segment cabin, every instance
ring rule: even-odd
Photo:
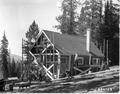
[[[94,68],[100,69],[100,68],[102,64],[104,55],[103,54],[95,45],[91,40],[90,42],[90,34],[88,31],[87,36],[77,36],[65,34],[63,34],[56,32],[46,30],[42,30],[38,35],[36,40],[33,46],[30,51],[36,57],[37,61],[39,64],[43,64],[47,69],[48,70],[53,74],[54,78],[58,78],[58,79],[68,71],[69,71],[74,75],[81,73],[85,73],[93,69]]]

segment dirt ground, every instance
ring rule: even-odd
[[[97,75],[97,72],[95,77],[89,77],[83,78],[80,76],[79,75],[70,80],[66,79],[60,80],[61,81],[52,82],[46,83],[48,82],[43,82],[35,81],[31,83],[33,84],[29,87],[21,89],[18,88],[20,87],[14,87],[14,89],[12,93],[22,92],[23,93],[102,93],[100,92],[105,93],[118,93],[119,91],[119,71],[115,71],[111,72],[98,73]],[[5,92],[9,92],[11,91],[7,91]]]

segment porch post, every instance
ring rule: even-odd
[[[60,53],[58,56],[58,61],[57,72],[57,79],[59,79],[60,73]]]
[[[71,55],[69,55],[69,70],[70,72],[71,64]]]
[[[91,53],[89,53],[89,65],[91,65],[91,61],[92,57]]]

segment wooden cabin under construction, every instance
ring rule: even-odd
[[[43,31],[40,31],[34,44],[30,51],[34,56],[39,64],[41,64],[45,66],[47,71],[48,71],[53,75],[55,79],[59,79],[60,77],[66,73],[66,71],[69,71],[74,75],[81,73],[84,73],[89,71],[93,68],[97,68],[99,69],[101,67],[104,55],[102,53],[94,44],[94,43],[90,41],[90,51],[87,51],[87,36],[76,36],[72,35],[64,34],[59,33],[46,30],[41,30]]]

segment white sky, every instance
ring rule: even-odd
[[[58,7],[58,0],[0,0],[0,41],[2,38],[4,30],[6,32],[6,36],[9,42],[9,47],[11,51],[11,53],[19,55],[21,55],[21,41],[24,36],[25,38],[25,33],[28,29],[32,23],[34,19],[38,25],[40,30],[43,29],[52,30],[56,30],[52,27],[57,24],[56,18],[59,14],[60,9]]]
[[[59,4],[61,4],[57,2],[62,0],[0,0],[0,41],[2,38],[4,30],[6,32],[6,36],[9,42],[9,47],[11,51],[11,53],[19,55],[21,55],[22,50],[21,48],[22,44],[21,39],[25,37],[25,33],[28,29],[32,23],[34,19],[38,25],[40,30],[44,29],[51,30],[56,30],[52,27],[57,24],[56,18],[59,14],[60,12],[60,8],[58,8]]]

